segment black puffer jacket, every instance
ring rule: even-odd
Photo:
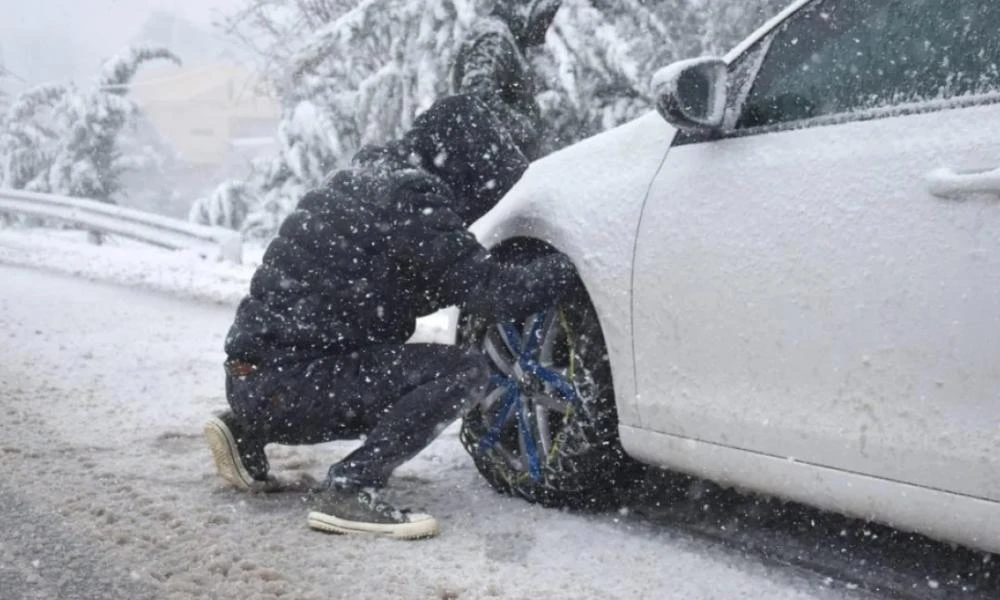
[[[458,96],[438,103],[420,118],[401,143],[360,153],[358,167],[336,173],[321,189],[308,193],[280,227],[251,283],[249,296],[242,300],[224,346],[229,356],[259,363],[280,364],[351,351],[371,345],[401,343],[413,335],[415,318],[454,304],[489,319],[527,315],[549,306],[574,278],[572,266],[563,256],[551,255],[524,266],[498,264],[466,228],[489,209],[516,182],[528,163],[482,102],[469,96]]]

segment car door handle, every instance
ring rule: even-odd
[[[991,194],[1000,195],[1000,168],[996,169],[967,172],[958,172],[948,167],[942,167],[933,170],[926,174],[925,179],[928,191],[936,197],[947,199],[960,199],[965,196],[976,194]]]

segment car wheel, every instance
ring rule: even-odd
[[[531,316],[523,322],[507,322],[485,325],[466,318],[461,322],[461,340],[477,345],[489,358],[492,370],[489,389],[481,401],[470,409],[463,421],[461,440],[480,472],[497,491],[513,494],[546,506],[602,509],[616,504],[642,468],[625,455],[618,438],[617,417],[609,361],[595,311],[582,292],[579,299],[567,301],[549,311]]]

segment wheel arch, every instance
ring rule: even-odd
[[[482,244],[499,254],[559,251],[572,261],[590,302],[596,310],[611,364],[619,419],[622,424],[640,425],[634,366],[632,319],[632,272],[636,235],[645,198],[676,132],[654,110],[633,121],[558,151],[532,163],[521,179],[496,206],[469,228]]]
[[[604,304],[609,301],[609,294],[597,292],[603,280],[597,269],[588,269],[573,252],[563,250],[558,243],[527,235],[515,235],[498,241],[490,247],[491,254],[501,260],[528,260],[553,253],[563,254],[573,263],[578,281],[589,303],[594,307],[598,322],[607,350],[611,367],[611,376],[620,424],[635,424],[631,403],[622,401],[629,396],[624,388],[631,384],[632,376],[631,353],[616,351],[626,340],[625,347],[630,348],[630,332],[624,341],[620,329],[615,329],[614,319],[609,317],[609,312]],[[616,332],[617,338],[609,336],[609,331]]]

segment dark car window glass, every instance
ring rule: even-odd
[[[815,3],[785,23],[779,30],[762,65],[737,125],[741,129],[861,110],[1000,90],[1000,2],[993,0],[828,0]]]

